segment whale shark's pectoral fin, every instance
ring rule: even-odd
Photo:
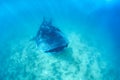
[[[31,41],[36,41],[36,37],[34,37],[29,40]]]
[[[32,41],[36,42],[37,47],[38,46],[42,43],[40,38],[39,40],[38,37],[34,37],[31,39],[29,40]]]

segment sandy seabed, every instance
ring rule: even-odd
[[[71,33],[69,36],[70,43],[68,47],[63,51],[57,54],[50,54],[41,52],[36,46],[34,42],[30,42],[26,40],[21,42],[16,46],[13,45],[11,48],[11,52],[12,54],[8,60],[5,66],[6,71],[4,72],[4,76],[0,78],[4,80],[118,80],[118,76],[116,75],[115,77],[115,74],[111,67],[107,63],[107,61],[103,60],[102,57],[101,53],[95,48],[90,46],[85,43],[81,36],[74,34],[76,33]]]

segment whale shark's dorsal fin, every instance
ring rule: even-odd
[[[46,20],[48,19],[44,18],[43,19],[42,23],[40,27],[45,26],[43,27],[48,26],[52,26],[52,19]]]

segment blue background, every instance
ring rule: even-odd
[[[120,54],[120,1],[118,0],[61,0],[22,0],[18,1],[12,0],[11,1],[7,0],[1,0],[0,3],[0,80],[57,80],[112,80],[119,80],[120,70],[120,60],[119,62]],[[32,37],[36,35],[36,31],[37,32],[42,21],[43,17],[49,18],[53,18],[53,24],[59,28],[65,33],[69,40],[70,44],[67,50],[62,52],[60,55],[55,56],[44,53],[39,52],[34,46],[34,44],[29,41]],[[67,67],[70,67],[70,69],[66,70]],[[42,65],[46,68],[41,68]],[[91,64],[91,58],[93,61]],[[41,70],[44,72],[46,73],[42,73]],[[36,71],[33,70],[36,69]]]

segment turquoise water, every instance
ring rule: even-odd
[[[120,5],[119,7],[120,2],[117,0],[97,0],[99,1],[91,0],[50,0],[31,0],[11,1],[5,0],[0,2],[0,80],[120,80],[120,64],[119,60],[120,56]],[[68,49],[67,48],[58,54],[49,54],[41,52],[36,46],[35,42],[30,41],[31,38],[36,35],[36,31],[37,32],[42,21],[43,17],[49,18],[53,18],[53,24],[62,30],[65,34],[69,41]]]

